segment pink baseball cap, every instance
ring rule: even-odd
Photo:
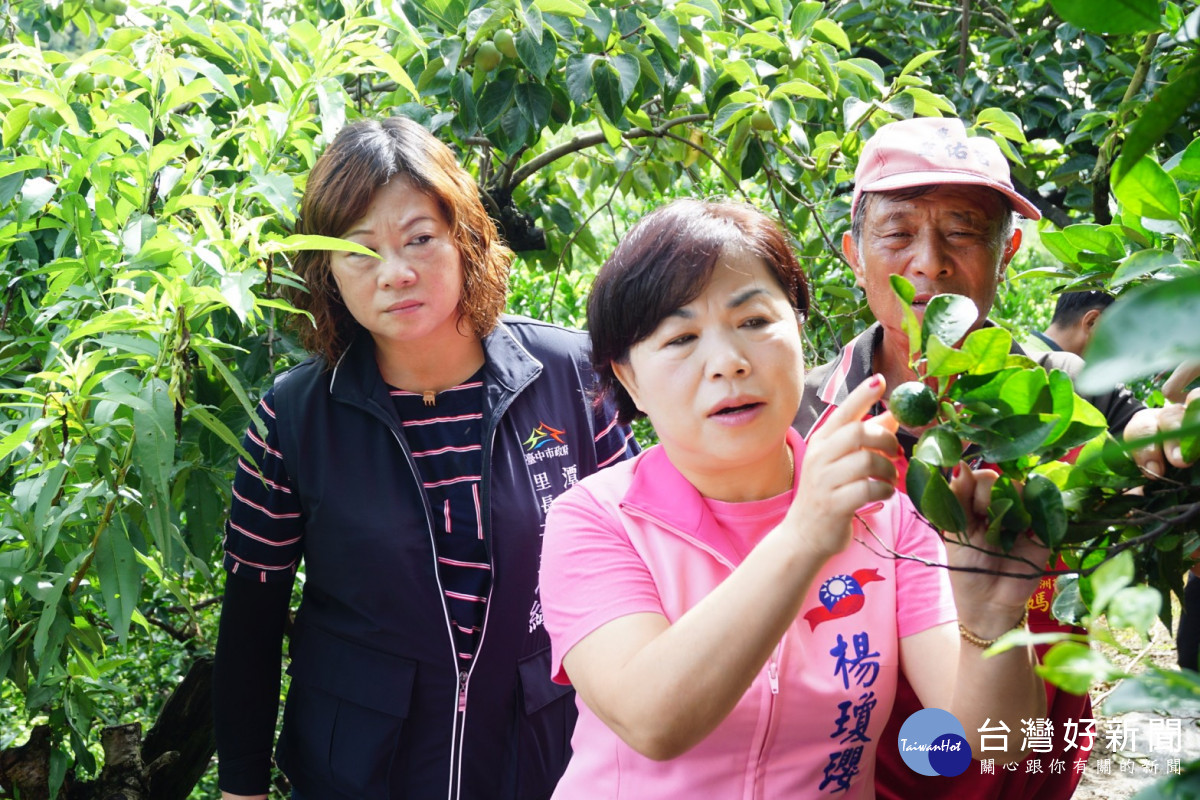
[[[968,137],[963,122],[956,118],[916,118],[890,123],[881,127],[865,144],[856,170],[852,212],[856,209],[864,192],[881,192],[937,184],[979,185],[996,190],[1009,199],[1015,211],[1032,220],[1040,219],[1041,214],[1033,204],[1014,189],[1007,160],[997,144],[988,137]]]

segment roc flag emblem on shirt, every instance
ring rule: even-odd
[[[885,581],[876,568],[856,570],[853,575],[841,574],[830,577],[821,585],[818,595],[821,605],[806,612],[803,616],[810,624],[813,631],[820,623],[852,615],[863,607],[865,600],[863,585],[875,581]]]

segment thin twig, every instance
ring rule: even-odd
[[[559,278],[566,255],[578,236],[603,209],[611,205],[622,181],[637,160],[632,158],[628,164],[614,183],[608,199],[602,204],[596,207],[580,225],[572,233],[564,245],[554,271],[554,277],[544,316],[538,316],[549,322],[553,322],[553,303]]]
[[[735,188],[739,191],[746,200],[749,201],[749,196],[741,186],[740,183],[714,155],[705,148],[689,139],[670,132],[665,132],[663,136],[683,143],[700,152],[718,167]]]
[[[960,28],[959,62],[957,69],[957,77],[961,86],[965,76],[969,51],[969,44],[971,0],[961,0],[962,6]]]
[[[1092,699],[1092,706],[1097,707],[1120,685],[1121,681],[1117,681],[1114,685],[1102,693]],[[1141,661],[1155,644],[1152,639],[1146,645],[1133,659],[1129,666],[1132,667]],[[1124,669],[1127,674],[1129,669]]]

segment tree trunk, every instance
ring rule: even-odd
[[[106,727],[101,733],[104,762],[99,776],[93,781],[76,782],[69,772],[58,795],[59,800],[185,800],[208,767],[215,748],[211,707],[212,658],[202,657],[195,661],[184,678],[167,699],[154,725],[143,740],[140,723]],[[51,733],[49,726],[36,727],[25,745],[0,751],[0,797],[19,797],[23,800],[49,800]]]
[[[152,800],[185,800],[208,767],[215,750],[215,744],[211,702],[213,662],[210,657],[196,659],[181,683],[171,694],[142,744],[142,755],[148,764]]]
[[[24,800],[48,800],[49,769],[50,759],[50,728],[46,725],[39,725],[32,732],[26,744],[0,751],[0,791],[5,796],[18,796]]]

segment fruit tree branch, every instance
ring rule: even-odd
[[[532,159],[514,172],[504,188],[511,190],[544,167],[564,156],[604,143],[607,139],[602,131],[577,137],[563,144],[548,150]],[[671,119],[652,129],[635,128],[623,134],[623,138],[629,140],[648,137],[662,138],[669,129],[681,125],[710,120],[710,114],[694,114]]]

